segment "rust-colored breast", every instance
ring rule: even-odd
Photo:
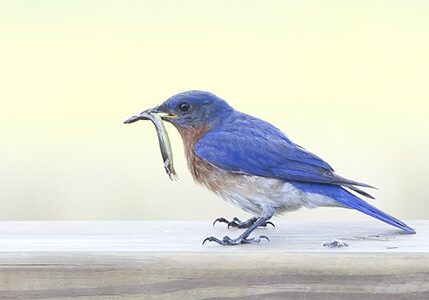
[[[217,173],[218,169],[212,165],[195,155],[194,148],[195,145],[202,136],[207,132],[208,128],[207,126],[203,126],[197,129],[191,128],[177,128],[182,137],[184,143],[185,153],[187,159],[188,167],[195,181],[199,183],[204,185],[211,190],[216,191],[217,189],[215,182],[213,182],[213,176]]]

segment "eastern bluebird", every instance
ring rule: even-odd
[[[399,220],[385,213],[356,196],[350,190],[369,198],[374,198],[359,187],[372,188],[369,185],[344,178],[335,174],[331,166],[320,158],[291,141],[283,132],[267,122],[235,110],[224,100],[211,93],[203,91],[188,91],[173,96],[158,106],[151,109],[150,113],[162,114],[162,120],[169,122],[177,128],[183,140],[188,166],[194,180],[228,201],[240,207],[255,216],[243,222],[236,218],[230,222],[222,217],[215,220],[239,228],[247,228],[241,235],[234,239],[226,236],[221,239],[211,236],[203,241],[213,241],[223,245],[234,245],[258,242],[267,237],[263,236],[249,238],[250,234],[258,227],[272,224],[268,220],[275,215],[305,207],[309,208],[322,207],[339,207],[355,209],[396,227],[412,235],[416,231]],[[125,121],[129,123],[138,120],[138,116]]]

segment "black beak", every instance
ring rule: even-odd
[[[144,114],[151,113],[160,113],[159,106],[149,109],[146,110],[142,112],[138,115],[132,116],[128,118],[124,121],[124,124],[128,124],[133,123],[140,120],[148,120],[148,118],[144,116]]]

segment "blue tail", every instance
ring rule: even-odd
[[[345,206],[349,208],[355,209],[375,218],[400,229],[410,234],[414,234],[417,232],[415,230],[407,225],[403,222],[387,214],[366,202],[350,192],[341,187],[337,186],[323,184],[305,183],[293,183],[295,186],[304,191],[312,193],[317,193],[328,196],[334,199]]]

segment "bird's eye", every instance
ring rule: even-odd
[[[184,102],[180,104],[179,105],[178,107],[180,111],[185,112],[189,111],[190,107],[190,105],[188,103]]]

